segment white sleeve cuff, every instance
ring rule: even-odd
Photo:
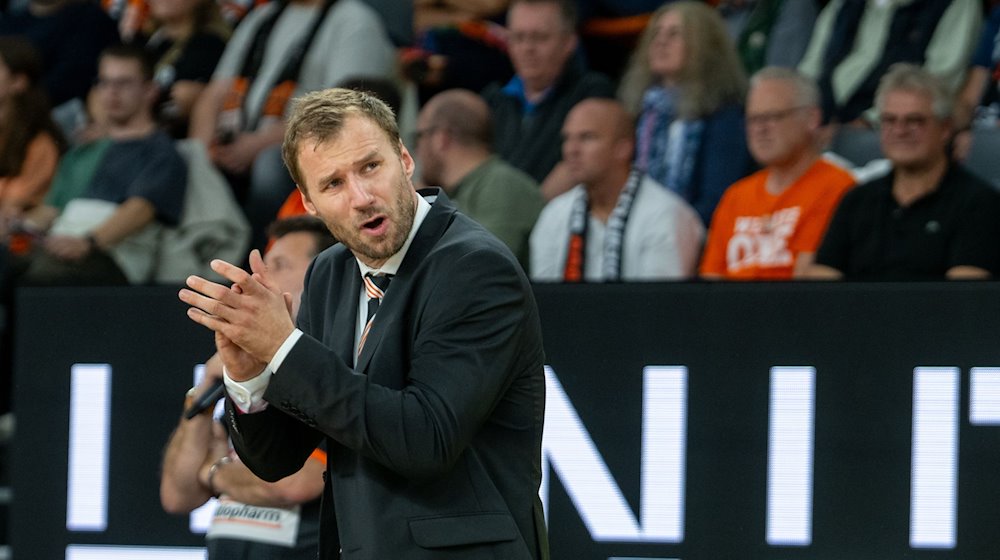
[[[303,334],[303,332],[296,328],[285,340],[274,355],[268,365],[268,369],[272,372],[278,372],[281,365],[296,343]]]
[[[238,382],[231,379],[225,366],[223,372],[224,383],[228,393],[240,411],[244,413],[258,412],[267,408],[267,402],[263,400],[263,395],[269,384],[270,378],[274,373],[267,367],[255,377],[243,382]]]
[[[223,370],[224,383],[228,393],[242,413],[252,413],[261,411],[267,408],[267,402],[263,400],[263,395],[269,384],[272,374],[273,376],[303,333],[299,329],[295,329],[286,339],[279,348],[269,363],[260,374],[246,381],[238,382],[231,379],[225,366]]]

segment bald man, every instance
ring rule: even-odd
[[[508,164],[492,152],[492,122],[488,106],[477,94],[466,90],[455,89],[442,92],[428,100],[418,116],[415,153],[421,167],[421,180],[425,185],[442,187],[460,211],[477,221],[506,244],[528,270],[529,235],[544,204],[538,184],[530,176]]]
[[[581,101],[569,112],[562,128],[562,156],[568,173],[577,185],[569,191],[553,199],[542,211],[531,237],[531,275],[533,280],[570,282],[645,281],[689,278],[694,274],[705,231],[698,214],[680,197],[631,167],[634,145],[633,124],[623,107],[616,100],[592,98]]]

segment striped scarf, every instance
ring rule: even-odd
[[[602,250],[602,262],[601,279],[608,282],[620,281],[622,273],[622,258],[625,230],[634,200],[644,174],[633,169],[630,173],[626,184],[619,195],[617,202],[608,219]],[[585,189],[581,196],[575,200],[571,212],[569,246],[563,274],[565,282],[584,282],[586,248],[590,210],[589,198]]]
[[[687,120],[676,118],[676,108],[677,90],[654,86],[645,91],[637,130],[636,167],[645,172],[652,178],[691,203],[697,197],[696,186],[692,181],[697,156],[701,143],[704,127],[703,120]]]

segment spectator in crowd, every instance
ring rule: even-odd
[[[99,59],[98,100],[107,118],[108,136],[98,141],[71,149],[61,160],[45,203],[25,214],[26,228],[47,234],[17,268],[26,268],[21,279],[24,284],[118,284],[146,282],[152,272],[160,227],[177,223],[182,209],[186,185],[186,167],[169,137],[158,128],[152,114],[152,106],[157,94],[150,63],[143,50],[133,47],[115,46],[105,50]]]
[[[508,164],[492,152],[492,125],[489,108],[479,96],[467,90],[449,90],[436,95],[425,104],[418,117],[416,153],[424,184],[442,187],[459,210],[477,221],[506,243],[524,267],[528,267],[528,245],[530,233],[544,204],[538,185],[530,176]]]
[[[515,75],[506,85],[494,84],[482,92],[493,113],[495,129],[495,150],[504,159],[541,183],[543,196],[548,200],[573,186],[561,166],[556,167],[560,157],[559,130],[568,111],[582,99],[590,97],[612,97],[613,89],[608,79],[602,75],[585,71],[579,58],[574,57],[578,43],[574,5],[570,0],[513,0],[507,15],[508,45]]]
[[[5,230],[4,225],[20,219],[24,211],[40,204],[48,190],[64,145],[61,133],[51,118],[46,94],[41,90],[42,63],[39,53],[27,40],[15,37],[0,37],[0,231]]]
[[[164,455],[160,486],[161,503],[168,513],[186,514],[203,505],[213,496],[221,497],[206,538],[209,560],[230,560],[266,558],[274,560],[315,559],[318,553],[319,505],[326,462],[325,451],[317,449],[298,472],[275,483],[266,482],[256,477],[239,459],[230,445],[222,424],[212,419],[213,406],[189,419],[182,418],[170,439]],[[272,279],[281,291],[292,295],[293,314],[297,313],[305,273],[316,254],[336,242],[320,219],[307,216],[299,216],[275,222],[269,230],[274,241],[264,260]],[[196,397],[208,391],[222,379],[222,362],[214,355],[206,364],[204,381],[190,391],[183,408],[187,412]],[[259,519],[276,519],[274,525],[247,523]]]
[[[157,118],[174,138],[186,138],[188,131],[188,121],[195,102],[211,78],[216,65],[223,53],[230,34],[229,29],[222,19],[218,5],[215,0],[150,0],[149,5],[155,29],[145,42],[146,48],[153,53],[155,64],[155,79],[161,91],[156,110]]]
[[[799,67],[800,71],[817,81],[820,88],[825,120],[837,123],[851,123],[865,118],[880,79],[891,65],[898,62],[921,64],[931,73],[941,78],[949,92],[957,91],[962,82],[982,18],[981,0],[831,0],[819,15],[809,46]]]
[[[98,55],[104,48],[119,42],[117,30],[114,23],[96,3],[85,0],[31,0],[27,10],[8,14],[0,19],[0,35],[22,35],[29,39],[43,57],[43,74],[41,82],[53,105],[57,106],[75,99],[80,100],[81,106],[96,76]]]
[[[808,275],[814,278],[845,279],[942,279],[987,278],[997,273],[1000,261],[1000,195],[992,187],[948,159],[947,146],[952,133],[950,118],[953,100],[948,88],[926,69],[910,64],[897,64],[882,79],[876,94],[876,106],[880,113],[882,151],[893,164],[893,173],[855,188],[846,194],[834,215]]]
[[[636,167],[689,203],[707,225],[724,189],[751,171],[752,163],[746,144],[742,105],[746,87],[746,78],[735,50],[721,18],[713,8],[700,2],[683,1],[666,4],[655,12],[642,36],[622,80],[619,96],[628,111],[638,115],[636,150]]]
[[[257,8],[244,19],[236,30],[210,82],[198,99],[192,113],[190,135],[209,146],[213,161],[226,174],[244,205],[253,230],[252,247],[264,247],[267,227],[294,186],[280,159],[280,145],[284,132],[284,116],[290,99],[303,93],[333,86],[347,78],[364,76],[387,77],[392,75],[396,57],[394,48],[377,13],[362,0],[290,0],[269,3]]]
[[[714,214],[700,268],[701,277],[712,279],[755,280],[791,279],[795,273],[801,274],[812,262],[827,225],[842,196],[855,182],[848,171],[820,158],[818,136],[821,120],[818,89],[813,81],[788,68],[767,67],[753,76],[748,96],[746,114],[748,145],[753,156],[763,169],[735,183],[725,192]]]
[[[720,0],[714,4],[725,20],[746,72],[752,74],[767,66],[773,66],[794,68],[799,64],[811,39],[813,27],[820,8],[818,0]]]
[[[533,280],[575,282],[657,280],[687,278],[694,274],[705,230],[696,212],[678,196],[660,185],[651,177],[632,167],[634,132],[630,117],[618,101],[607,99],[589,99],[581,102],[571,110],[563,126],[563,161],[577,186],[549,202],[543,210],[531,235],[531,275]]]
[[[149,15],[143,19],[145,26],[129,32],[129,44],[145,45],[154,63],[154,74],[160,93],[153,111],[161,125],[174,138],[187,138],[188,124],[193,105],[209,80],[225,48],[230,32],[215,0],[148,0],[130,0],[124,9],[123,21],[141,17],[127,15],[139,12]],[[92,124],[78,135],[78,140],[87,141],[98,138],[106,132],[99,105],[92,98],[87,101]],[[116,2],[106,8],[112,8],[121,4]],[[149,28],[149,34],[142,32],[143,28]]]

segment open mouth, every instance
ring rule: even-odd
[[[369,231],[376,231],[380,229],[386,221],[383,216],[376,216],[362,224],[362,229]]]

